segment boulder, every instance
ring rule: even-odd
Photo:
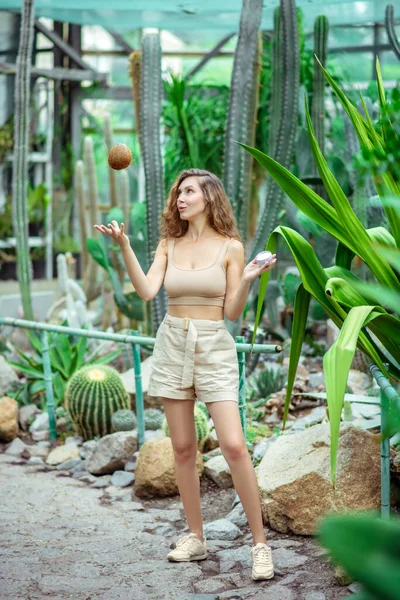
[[[0,356],[0,396],[4,396],[8,392],[14,389],[17,389],[19,385],[19,379],[17,374],[13,367],[6,362],[4,356]]]
[[[16,438],[19,432],[18,415],[18,402],[13,398],[4,396],[0,398],[0,441],[5,442],[9,442]]]
[[[94,474],[111,474],[115,471],[124,469],[125,463],[130,459],[132,455],[137,449],[137,429],[130,431],[122,431],[109,434],[99,439],[96,445],[86,459],[86,468],[89,473]]]
[[[179,493],[175,470],[173,449],[171,440],[168,436],[164,438],[154,439],[145,442],[142,446],[138,455],[135,473],[134,495],[145,498],[174,496]],[[196,464],[199,477],[202,475],[204,467],[202,454],[198,450],[197,455]]]
[[[329,423],[316,425],[303,431],[280,436],[267,450],[260,464],[255,468],[259,486],[264,522],[269,524],[271,528],[283,533],[290,531],[303,535],[314,535],[321,519],[330,512],[350,510],[375,510],[380,508],[380,445],[376,435],[356,427],[350,423],[341,423],[337,456],[336,487],[332,487],[330,471],[330,432]]]

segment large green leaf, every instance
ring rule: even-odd
[[[351,309],[344,322],[338,337],[323,357],[323,366],[325,378],[331,435],[331,475],[333,484],[335,483],[336,471],[336,460],[341,416],[347,380],[351,364],[353,360],[357,344],[361,329],[367,320],[378,316],[378,312],[372,315],[371,314],[375,307],[367,306],[358,306]],[[379,364],[380,368],[385,370],[383,365]]]
[[[7,363],[15,367],[22,372],[25,373],[30,376],[38,379],[42,379],[45,377],[44,376],[43,372],[38,369],[28,366],[9,360],[7,360]]]
[[[108,270],[110,266],[106,249],[104,243],[102,243],[98,240],[94,238],[87,238],[86,243],[87,248],[94,260],[100,264],[105,270]]]
[[[400,596],[400,522],[396,519],[388,520],[364,513],[349,515],[332,515],[322,520],[317,533],[319,540],[329,551],[335,562],[340,564],[351,577],[362,584],[374,600],[399,600]]]

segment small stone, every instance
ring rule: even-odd
[[[45,464],[42,458],[38,456],[31,456],[27,462],[29,464],[39,464],[43,465]]]
[[[95,476],[88,473],[89,474],[85,474],[79,477],[78,478],[79,481],[83,481],[83,482],[92,484],[93,483],[96,481],[96,477]]]
[[[348,586],[348,588],[351,592],[355,594],[359,594],[363,592],[363,586],[358,582],[353,582],[352,584]]]
[[[135,479],[135,475],[126,471],[118,470],[120,471],[116,471],[112,474],[111,481],[111,485],[115,486],[116,487],[125,487],[133,483],[134,479]]]
[[[32,424],[30,425],[29,430],[32,434],[34,432],[43,431],[49,429],[49,416],[47,411],[43,412],[37,416]]]
[[[49,430],[41,430],[39,431],[35,431],[31,433],[32,440],[35,441],[42,441],[49,440],[50,438],[50,434]]]
[[[315,591],[313,591],[308,593],[304,596],[304,600],[326,600],[326,596],[321,592]]]
[[[208,523],[204,525],[204,533],[209,540],[215,539],[220,540],[231,541],[236,539],[243,534],[242,532],[234,523],[227,519],[218,519],[218,520]]]
[[[46,463],[50,465],[58,465],[65,462],[69,459],[79,457],[79,451],[76,445],[72,444],[65,445],[59,446],[53,449],[49,454],[46,459]]]
[[[124,469],[126,471],[131,472],[135,470],[136,466],[136,461],[129,461],[125,464]]]
[[[5,449],[5,454],[7,454],[13,456],[20,457],[25,448],[26,448],[26,444],[19,438],[15,438],[8,446],[6,450]]]
[[[97,476],[96,481],[93,482],[90,487],[97,488],[105,488],[109,486],[111,481],[111,475],[104,475],[106,476],[98,477]]]
[[[68,459],[68,460],[64,462],[57,465],[57,469],[61,470],[62,469],[68,469],[66,470],[72,469],[82,462],[82,460],[79,456],[74,458]]]

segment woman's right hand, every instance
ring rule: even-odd
[[[121,223],[121,226],[118,225],[117,221],[113,220],[112,222],[108,224],[108,228],[104,225],[94,225],[94,228],[101,232],[106,234],[110,236],[116,244],[117,244],[122,248],[130,245],[129,237],[124,233],[124,223]]]

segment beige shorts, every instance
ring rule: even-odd
[[[157,331],[153,354],[153,359],[149,382],[148,392],[149,396],[160,396],[169,398],[198,400],[206,403],[215,401],[228,400],[238,401],[239,377],[239,367],[235,341],[227,329],[224,320],[208,320],[184,318],[172,316],[167,313]]]

